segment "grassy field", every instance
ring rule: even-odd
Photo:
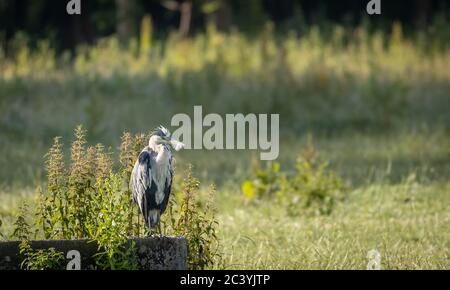
[[[45,182],[43,157],[55,136],[63,136],[67,150],[76,124],[84,124],[89,132],[88,141],[93,144],[101,142],[117,152],[122,131],[147,132],[160,124],[169,125],[173,114],[181,112],[192,114],[194,105],[203,105],[205,113],[280,113],[280,163],[282,172],[292,173],[297,155],[307,144],[311,136],[323,159],[329,161],[330,169],[345,180],[347,199],[337,203],[331,215],[288,214],[285,206],[272,197],[250,202],[243,197],[241,182],[253,175],[252,165],[258,155],[250,151],[184,151],[177,154],[177,184],[182,178],[182,171],[191,163],[204,188],[213,182],[217,185],[216,207],[223,255],[216,268],[256,269],[365,269],[368,262],[367,253],[372,249],[380,251],[382,269],[450,269],[450,50],[435,43],[433,37],[422,34],[406,38],[399,25],[394,25],[391,33],[369,33],[362,29],[347,31],[338,26],[326,35],[315,27],[301,37],[292,34],[277,36],[269,26],[257,37],[250,39],[238,33],[222,34],[210,27],[207,32],[183,41],[172,38],[152,43],[132,41],[129,47],[121,48],[114,38],[103,39],[95,47],[81,47],[72,55],[67,52],[58,57],[47,42],[41,42],[36,49],[30,49],[23,35],[16,37],[14,55],[0,54],[0,206],[1,232],[9,236],[21,200],[28,200],[33,204],[36,186]]]
[[[225,264],[232,268],[259,269],[365,269],[368,263],[367,252],[374,249],[381,253],[381,264],[383,269],[449,269],[449,243],[448,239],[449,225],[449,182],[424,185],[411,178],[403,183],[394,185],[381,182],[376,184],[363,186],[351,191],[347,202],[341,205],[329,216],[309,216],[289,217],[283,208],[271,202],[265,202],[258,206],[234,206],[224,202],[222,211],[227,214],[220,214],[223,241],[225,248]]]

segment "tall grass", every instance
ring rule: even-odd
[[[364,29],[349,30],[336,26],[331,36],[323,35],[317,27],[312,27],[305,35],[299,36],[293,32],[284,37],[279,37],[269,27],[253,40],[237,32],[222,34],[211,25],[205,34],[200,34],[190,39],[180,40],[172,36],[162,43],[143,36],[141,41],[149,43],[138,45],[138,41],[132,41],[127,48],[121,48],[117,39],[112,37],[99,40],[95,46],[78,48],[73,54],[67,52],[58,57],[46,41],[41,42],[36,50],[30,51],[23,36],[19,35],[14,42],[16,47],[11,57],[2,57],[0,77],[4,93],[5,108],[13,109],[9,103],[18,94],[25,98],[37,87],[46,91],[46,97],[74,97],[83,101],[84,113],[93,127],[99,126],[103,118],[101,110],[92,107],[104,106],[103,100],[112,102],[116,98],[147,99],[154,106],[161,107],[170,106],[172,111],[183,110],[194,104],[204,104],[210,111],[275,111],[284,113],[291,120],[300,115],[309,120],[314,117],[307,113],[311,108],[328,113],[333,107],[333,116],[337,119],[350,112],[349,118],[389,122],[404,111],[408,104],[423,100],[419,93],[431,94],[433,99],[442,98],[448,88],[450,55],[448,49],[424,49],[418,40],[404,38],[400,24],[395,23],[389,36],[380,32],[370,34]]]
[[[426,31],[405,38],[400,24],[394,24],[391,33],[370,32],[364,28],[347,29],[336,25],[330,33],[313,26],[300,36],[293,32],[283,36],[276,34],[269,24],[260,35],[250,38],[236,31],[224,34],[209,26],[206,32],[182,41],[171,35],[164,41],[152,39],[151,29],[143,29],[141,40],[132,40],[128,47],[121,47],[115,36],[99,40],[96,45],[80,47],[73,53],[67,52],[57,55],[49,43],[42,40],[35,50],[30,49],[25,36],[19,34],[11,44],[13,48],[8,55],[0,52],[0,129],[1,165],[16,164],[11,170],[5,170],[0,175],[9,181],[41,178],[43,173],[37,169],[49,140],[54,136],[70,137],[71,129],[82,122],[91,133],[92,140],[117,146],[120,134],[129,127],[136,131],[144,131],[161,123],[168,124],[172,115],[181,112],[191,113],[193,105],[204,105],[204,112],[231,113],[281,113],[282,139],[311,131],[315,134],[337,135],[348,131],[365,132],[411,132],[423,127],[433,131],[436,126],[447,132],[450,121],[448,92],[450,85],[450,52],[447,45],[437,45],[436,35]],[[33,156],[23,153],[29,149],[25,141],[33,144]]]

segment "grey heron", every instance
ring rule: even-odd
[[[134,202],[138,205],[141,212],[144,218],[145,223],[151,234],[151,230],[156,227],[160,230],[160,217],[166,209],[171,191],[173,178],[172,149],[178,151],[184,148],[184,144],[174,139],[168,130],[162,126],[160,126],[151,133],[148,145],[141,151],[132,171],[129,185]]]

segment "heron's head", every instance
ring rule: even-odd
[[[156,145],[166,144],[168,145],[175,150],[178,151],[184,148],[185,145],[181,142],[173,138],[171,134],[165,127],[161,126],[158,126],[151,134],[151,136],[149,141],[149,145],[150,147],[154,147]]]

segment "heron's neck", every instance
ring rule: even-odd
[[[157,162],[166,162],[168,160],[169,156],[167,147],[163,145],[159,145],[159,150],[157,152],[158,154],[156,158]]]
[[[156,145],[158,144],[149,144],[149,146],[153,151],[157,153],[156,160],[158,163],[167,161],[169,157],[169,153],[167,147],[162,144]]]
[[[148,145],[148,149],[149,148],[153,151],[157,153],[159,153],[161,149],[162,146],[150,141]]]

